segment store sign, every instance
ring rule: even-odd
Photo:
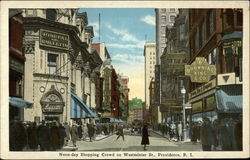
[[[12,69],[18,72],[23,73],[24,73],[24,64],[19,61],[16,60],[10,57],[9,62],[11,70]]]
[[[47,105],[43,107],[42,106],[42,111],[45,112],[61,112],[59,113],[63,112],[63,106],[60,104],[49,104]]]
[[[216,79],[214,79],[212,80],[207,83],[196,89],[190,93],[189,94],[189,99],[190,99],[199,95],[203,93],[216,87]]]
[[[192,82],[202,83],[207,82],[209,81],[212,75],[216,75],[216,66],[214,65],[209,65],[204,57],[196,57],[195,61],[190,65],[185,65],[185,74],[186,76],[190,76]]]
[[[235,71],[234,73],[220,74],[218,74],[217,79],[217,84],[220,85],[229,85],[237,83],[236,82]]]
[[[40,30],[40,45],[42,46],[54,48],[59,49],[68,50],[69,48],[69,36],[65,34],[60,33],[47,30],[41,29]]]

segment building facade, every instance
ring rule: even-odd
[[[73,120],[81,122],[89,122],[89,118],[97,118],[94,109],[96,107],[95,100],[95,86],[94,77],[96,65],[90,52],[91,47],[90,43],[93,36],[93,29],[87,27],[87,18],[86,13],[79,13],[74,9],[23,9],[25,34],[24,37],[24,50],[27,61],[25,63],[25,84],[24,97],[28,100],[34,103],[33,107],[25,109],[24,114],[24,120],[29,121],[34,121],[38,122],[42,120],[51,121],[55,120],[59,122],[69,122]],[[86,30],[82,30],[81,28],[86,28]]]
[[[144,56],[145,62],[144,60],[145,65],[145,69],[144,67],[145,73],[145,103],[144,114],[145,112],[144,118],[146,119],[149,117],[147,116],[148,112],[150,103],[149,90],[148,90],[150,83],[151,79],[154,78],[155,74],[155,70],[154,67],[156,63],[156,43],[154,42],[146,42],[144,48]]]
[[[190,91],[188,99],[192,106],[192,122],[199,121],[202,117],[206,117],[213,121],[216,119],[220,120],[227,118],[235,119],[239,121],[242,121],[242,77],[242,57],[243,53],[242,48],[242,35],[243,13],[242,9],[193,9],[189,11],[190,18],[189,22],[190,32],[189,38],[190,52],[190,59],[189,64],[193,63],[197,57],[203,57],[209,65],[212,65],[216,67],[216,74],[210,77],[209,81],[201,83],[190,81]],[[207,88],[199,92],[197,91],[202,88]]]
[[[160,116],[159,119],[163,119],[161,117],[161,113],[159,112],[160,108],[161,100],[161,62],[160,58],[163,53],[166,46],[167,39],[166,36],[166,28],[172,28],[174,24],[175,18],[176,17],[178,13],[178,9],[176,8],[157,8],[159,9],[155,9],[156,15],[156,56],[155,75],[155,99],[155,107],[158,107],[158,111],[157,115],[159,115]],[[160,121],[157,123],[161,123],[161,120]]]
[[[162,56],[161,57],[161,86],[161,105],[160,110],[162,114],[163,120],[165,122],[176,121],[180,121],[182,118],[182,100],[181,89],[182,85],[188,90],[188,83],[185,79],[184,70],[184,66],[188,60],[188,9],[179,9],[179,13],[175,19],[174,24],[171,29],[166,28],[166,35],[168,40],[166,44],[166,47]]]

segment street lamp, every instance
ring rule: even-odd
[[[183,105],[182,103],[183,107],[183,141],[187,140],[186,139],[186,128],[185,113],[185,98],[186,90],[183,84],[181,91],[181,93],[183,97]]]

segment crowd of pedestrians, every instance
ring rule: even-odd
[[[193,144],[200,143],[202,144],[202,149],[205,151],[214,151],[218,150],[227,151],[242,151],[242,119],[223,118],[223,119],[211,121],[209,118],[204,117],[201,121],[193,122],[191,128],[187,122],[186,129],[186,139],[190,139]],[[166,136],[172,141],[179,141],[183,140],[183,127],[182,122],[173,122],[169,123],[156,124],[152,126],[153,130],[161,132],[162,136]]]
[[[73,145],[72,147],[76,147],[76,141],[88,141],[92,142],[98,134],[106,135],[110,135],[114,134],[116,130],[120,131],[120,136],[124,137],[123,132],[119,129],[118,124],[106,123],[98,123],[94,124],[90,123],[84,124],[73,122],[71,125],[66,122],[63,124],[59,123],[56,121],[48,122],[42,121],[38,126],[36,122],[23,122],[17,119],[10,122],[9,138],[10,151],[52,151],[61,150],[65,146],[69,146],[69,142],[71,141]]]

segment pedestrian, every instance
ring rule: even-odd
[[[89,137],[90,141],[91,142],[92,142],[94,134],[94,128],[92,124],[87,124],[88,132]]]
[[[146,145],[149,145],[149,139],[148,135],[149,137],[147,124],[144,124],[142,131],[142,136],[141,145],[144,145],[144,151],[146,151]]]
[[[66,135],[65,140],[65,146],[67,146],[70,139],[70,127],[66,121],[64,124],[64,126]]]
[[[29,148],[34,151],[38,149],[38,138],[37,131],[36,122],[34,122],[27,128],[28,142]]]
[[[66,135],[67,137],[64,126],[60,123],[59,124],[59,149],[60,149],[64,146],[65,140]]]
[[[177,127],[178,133],[178,141],[181,141],[182,139],[182,122],[180,120],[179,123]]]
[[[38,134],[38,142],[40,146],[40,151],[49,151],[50,149],[50,131],[48,123],[45,126],[45,122],[43,119],[41,125],[40,124],[37,130]]]
[[[82,136],[82,127],[80,122],[79,125],[77,127],[79,139],[81,140]]]
[[[50,133],[51,133],[50,137],[51,136],[50,142],[51,150],[54,151],[55,151],[61,147],[59,147],[60,145],[60,141],[59,137],[60,137],[58,124],[56,123],[58,122],[54,121],[51,123]]]
[[[15,117],[13,121],[10,123],[9,136],[9,145],[10,145],[9,147],[10,151],[22,151],[23,149],[27,144],[27,134],[23,125],[20,121],[18,117]]]
[[[214,138],[213,131],[213,127],[210,120],[206,117],[203,118],[203,123],[201,127],[201,142],[203,151],[211,151],[211,146],[214,145]]]
[[[86,140],[88,133],[88,129],[85,123],[84,125],[83,123],[82,128],[82,139],[85,140]]]
[[[117,129],[118,137],[115,139],[118,140],[121,135],[123,139],[124,142],[125,140],[123,130],[123,126],[122,125],[118,125]]]
[[[70,132],[71,134],[71,140],[73,144],[74,147],[76,147],[76,141],[79,139],[78,134],[78,130],[76,124],[73,122]]]

